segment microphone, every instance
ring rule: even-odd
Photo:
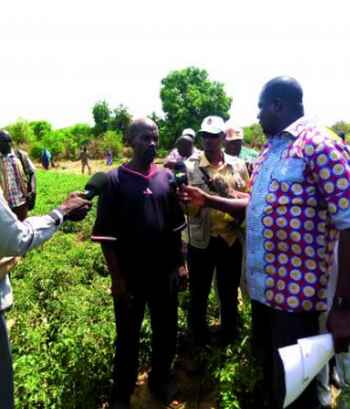
[[[98,172],[92,176],[85,186],[85,190],[84,193],[85,197],[87,200],[91,200],[96,196],[100,195],[103,189],[106,184],[108,179],[106,174],[103,172]]]
[[[176,187],[180,187],[179,188],[183,185],[188,185],[187,169],[185,163],[182,161],[178,162],[177,162],[174,167],[174,179]]]
[[[180,188],[185,185],[186,186],[188,185],[188,181],[187,168],[184,162],[180,161],[175,164],[174,169],[174,184],[175,188]],[[188,214],[188,205],[184,204],[185,210],[186,208],[187,218],[187,226],[188,244],[191,244],[191,238],[190,221],[190,217]]]

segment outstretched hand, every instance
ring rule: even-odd
[[[189,204],[200,208],[205,207],[207,199],[207,193],[203,191],[203,190],[197,187],[185,185],[184,185],[179,189],[178,194],[178,196],[180,201],[185,204]]]
[[[84,198],[84,193],[78,192],[72,192],[68,196],[59,208],[62,212],[65,220],[76,221],[80,221],[84,219],[91,208],[92,203]]]

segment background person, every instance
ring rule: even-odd
[[[28,210],[32,210],[34,208],[36,192],[35,168],[26,152],[19,150],[14,150],[12,147],[12,140],[10,134],[4,130],[0,130],[0,186],[4,196],[9,206],[21,221],[27,217]]]
[[[41,163],[44,169],[48,171],[52,158],[51,152],[46,148],[44,148],[41,154]]]
[[[226,122],[225,125],[225,138],[224,142],[225,152],[229,155],[239,157],[241,153],[243,140],[244,136],[244,133],[242,128],[235,125],[231,122]]]
[[[88,174],[91,175],[91,168],[89,162],[89,154],[86,146],[84,146],[80,153],[79,160],[80,158],[81,164],[81,171],[83,175],[85,172],[85,171],[86,166],[88,170]]]
[[[339,138],[345,143],[346,143],[346,136],[345,132],[341,131],[339,131],[338,134]]]
[[[108,151],[107,149],[106,156],[106,165],[108,166],[112,166],[113,162],[113,153],[111,149],[109,149]]]
[[[249,174],[251,174],[253,169],[254,163],[259,155],[255,150],[247,147],[243,146],[244,134],[244,129],[236,125],[229,120],[225,124],[225,152],[230,155],[238,157],[243,160],[246,164]]]
[[[195,137],[195,133],[192,129],[188,128],[183,131],[181,136],[176,140],[175,147],[165,159],[164,166],[168,168],[173,169],[177,163],[182,162],[189,158],[190,156],[194,155],[198,155],[200,151],[194,146]]]
[[[211,341],[207,323],[207,310],[208,298],[213,278],[214,271],[216,268],[217,287],[220,303],[221,325],[218,335],[218,341],[223,344],[232,343],[237,333],[237,326],[238,314],[237,305],[238,287],[240,282],[242,258],[242,247],[238,232],[241,219],[231,217],[228,213],[219,210],[204,208],[199,208],[194,205],[189,210],[190,241],[188,245],[188,264],[190,280],[190,311],[189,320],[195,344],[200,346]],[[224,133],[224,123],[221,117],[209,116],[203,120],[199,133],[204,151],[198,156],[189,158],[186,162],[189,186],[195,186],[224,198],[234,197],[236,191],[247,192],[249,176],[244,162],[238,158],[223,153]]]

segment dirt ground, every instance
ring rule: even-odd
[[[80,161],[60,161],[55,163],[55,167],[50,167],[50,171],[55,171],[69,173],[82,174],[81,163]],[[105,171],[112,170],[113,166],[117,166],[117,162],[111,166],[107,166],[104,160],[90,160],[89,162],[91,169],[92,174],[93,174],[99,171]],[[43,169],[42,165],[39,163],[35,163],[36,169]],[[85,174],[88,175],[88,168],[85,169]]]

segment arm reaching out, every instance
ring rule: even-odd
[[[183,186],[179,192],[179,197],[181,201],[185,204],[190,204],[198,208],[207,207],[231,214],[233,216],[239,215],[244,212],[249,202],[249,194],[240,192],[234,191],[236,197],[232,198],[226,198],[210,194],[205,192],[201,189],[197,187],[191,186]]]

